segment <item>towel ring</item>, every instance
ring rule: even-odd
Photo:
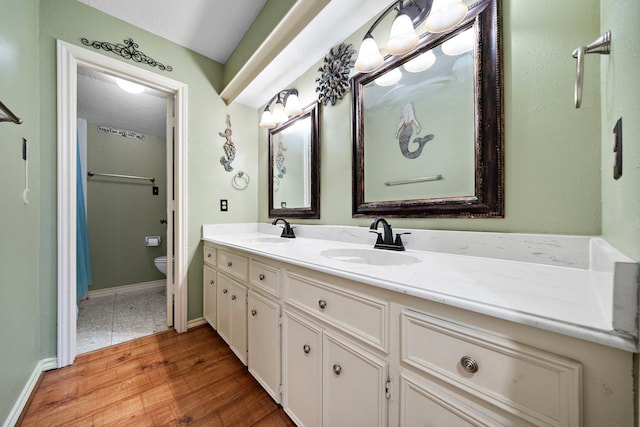
[[[233,176],[232,182],[232,186],[235,188],[239,190],[243,190],[247,188],[249,184],[250,180],[248,174],[242,171],[240,171]]]

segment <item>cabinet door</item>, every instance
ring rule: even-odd
[[[283,322],[283,405],[286,412],[298,426],[317,427],[322,426],[322,381],[321,373],[322,353],[322,331],[314,325],[290,312],[285,311]]]
[[[385,361],[356,346],[356,345],[325,330],[323,344],[324,353],[322,370],[324,383],[323,398],[324,405],[323,412],[323,426],[331,426],[370,427],[387,425],[387,402],[385,390],[388,369]]]
[[[253,291],[249,291],[248,298],[248,363],[249,371],[257,380],[276,402],[280,403],[279,387],[280,383],[280,327],[279,323],[280,307],[277,303],[266,298]]]
[[[233,282],[229,277],[219,272],[217,274],[217,307],[216,322],[218,334],[230,345],[230,302],[229,293]]]
[[[217,283],[216,275],[216,271],[205,265],[203,273],[203,315],[205,319],[214,329],[216,328],[217,298],[216,281]]]
[[[244,286],[230,279],[230,285],[228,294],[229,306],[229,344],[231,349],[246,366],[247,362],[247,287]]]

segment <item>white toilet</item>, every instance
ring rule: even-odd
[[[164,274],[166,277],[167,271],[167,256],[161,256],[154,259],[154,264],[158,270]]]

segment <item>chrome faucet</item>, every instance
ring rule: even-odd
[[[280,237],[285,238],[294,238],[296,237],[293,231],[293,226],[292,228],[285,218],[279,217],[272,222],[272,226],[277,224],[277,222],[281,221],[284,223],[283,230]]]
[[[380,217],[375,219],[370,226],[370,232],[377,234],[377,240],[373,248],[400,251],[404,251],[405,249],[401,237],[402,234],[411,234],[409,233],[397,233],[394,241],[391,225],[383,218]],[[382,223],[383,229],[383,234],[377,231],[379,223]]]

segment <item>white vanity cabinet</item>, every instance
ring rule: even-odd
[[[283,406],[288,415],[300,426],[383,426],[387,425],[387,408],[386,389],[388,370],[387,362],[362,348],[356,343],[320,326],[293,311],[285,310],[283,336],[283,381],[284,389]]]
[[[217,272],[217,332],[227,343],[243,364],[247,365],[247,287],[239,283],[222,272]]]

